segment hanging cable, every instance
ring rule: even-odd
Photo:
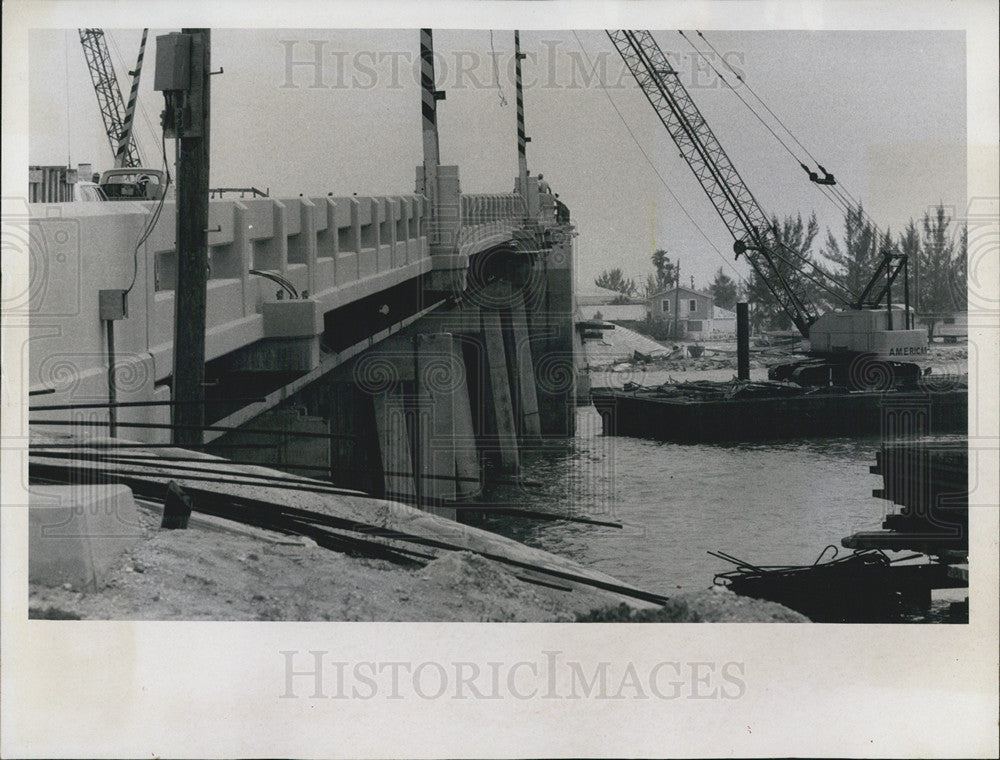
[[[845,304],[850,304],[850,299],[845,297],[836,291],[829,285],[817,279],[797,266],[787,258],[783,256],[772,248],[769,253],[788,265],[797,273]],[[790,252],[803,261],[809,264],[825,276],[829,276],[819,265],[803,256],[802,254],[783,242],[777,241],[779,246]],[[854,295],[851,291],[838,283],[835,283],[850,295]]]
[[[71,148],[71,130],[70,107],[69,65],[69,34],[67,30],[64,34],[65,81],[66,87],[66,118],[67,140],[67,168],[72,167]]]
[[[701,32],[697,32],[717,57],[724,62],[736,78],[748,89],[767,111],[802,149],[824,175],[821,179],[816,171],[811,171],[800,156],[782,139],[760,114],[725,77],[705,54],[685,34],[681,29],[677,31],[706,63],[726,86],[744,105],[808,175],[812,183],[832,202],[842,211],[847,211],[850,204],[843,200],[843,189],[838,187],[832,174],[826,170],[753,90],[749,86],[738,72],[727,63]]]
[[[682,30],[677,30],[679,35],[686,41],[695,52],[712,70],[719,78],[740,100],[747,108],[771,134],[796,162],[803,166],[802,160],[746,100],[728,81],[725,77],[715,66],[711,61],[687,36]]]
[[[826,176],[833,177],[808,149],[767,104],[735,68],[729,63],[700,31],[695,30],[697,35],[702,39],[709,48],[757,101]],[[860,207],[861,203],[844,186],[842,182],[836,183],[820,183],[816,185],[821,191],[831,190],[836,199],[830,198],[845,210],[849,207]],[[763,123],[763,119],[756,110],[747,104],[748,109]],[[735,89],[723,78],[726,85],[738,95]],[[808,168],[799,160],[800,165],[808,172]],[[874,220],[868,219],[874,226]],[[688,43],[694,46],[689,39]],[[741,96],[741,101],[746,102]]]
[[[740,281],[746,282],[747,278],[732,264],[729,258],[723,254],[695,220],[666,181],[642,146],[629,124],[612,98],[603,81],[596,71],[597,64],[591,60],[576,32],[572,33],[585,58],[587,63],[591,68],[591,77],[597,76],[597,80],[613,108],[622,122],[636,146],[664,187],[677,204],[686,217],[715,252],[737,276]]]
[[[695,31],[709,48],[781,127],[815,164],[825,176],[821,178],[809,169],[765,121],[761,115],[732,85],[712,63],[710,59],[680,30],[677,31],[706,62],[725,84],[809,175],[814,186],[847,217],[856,212],[861,222],[866,223],[877,237],[887,237],[879,228],[876,222],[865,212],[861,203],[853,197],[843,184],[834,182],[833,177],[788,127],[746,81],[740,73],[729,63],[700,31]],[[852,296],[857,297],[850,289],[836,283]],[[823,272],[825,276],[830,277],[829,273]]]
[[[494,36],[492,28],[489,32],[490,40],[491,55],[494,77],[501,107],[506,107],[507,103],[500,81],[500,75],[494,44]]]
[[[165,177],[165,181],[158,204],[149,216],[136,244],[133,253],[133,273],[131,281],[125,292],[126,296],[133,288],[136,282],[138,267],[138,253],[140,248],[144,244],[155,228],[161,215],[168,189],[171,183],[171,179],[165,145],[165,130],[161,134],[161,150]]]

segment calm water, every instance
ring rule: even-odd
[[[523,478],[540,484],[528,488],[498,487],[491,494],[495,499],[521,503],[526,508],[624,522],[624,530],[563,522],[542,523],[521,521],[502,527],[499,519],[489,526],[528,544],[564,555],[653,591],[666,594],[678,588],[706,588],[716,574],[733,566],[706,553],[717,549],[755,564],[801,564],[813,562],[825,547],[858,530],[879,528],[888,503],[871,497],[871,489],[881,487],[880,477],[867,471],[874,462],[879,439],[814,439],[765,444],[685,445],[633,438],[601,436],[600,417],[592,406],[578,409],[578,434],[572,444],[534,455],[525,462]]]

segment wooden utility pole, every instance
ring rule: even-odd
[[[674,334],[675,339],[679,339],[681,335],[679,323],[680,282],[680,262],[678,258],[676,269],[675,284]]]
[[[177,280],[175,292],[175,317],[173,371],[173,422],[177,427],[173,431],[173,443],[184,446],[195,446],[203,444],[206,311],[206,293],[208,274],[207,238],[209,191],[210,75],[210,29],[182,29],[183,34],[191,35],[190,60],[190,88],[185,117],[178,133],[178,148],[176,216]]]

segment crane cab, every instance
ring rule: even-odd
[[[908,362],[917,361],[928,355],[928,341],[926,329],[906,329],[906,325],[914,323],[912,309],[908,316],[906,308],[894,306],[891,311],[891,325],[889,312],[885,309],[852,309],[827,313],[821,316],[810,326],[809,337],[812,353],[825,356],[838,355],[871,354],[885,360]]]

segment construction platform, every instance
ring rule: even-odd
[[[948,564],[964,562],[968,551],[968,447],[965,441],[956,442],[925,439],[900,443],[885,443],[876,454],[876,464],[870,468],[871,472],[882,476],[883,488],[873,490],[873,496],[893,502],[900,510],[886,516],[880,531],[858,532],[841,540],[842,546],[854,549],[868,549],[911,550],[938,557]],[[951,573],[960,577],[961,572]]]
[[[590,397],[601,415],[604,435],[634,436],[681,443],[736,442],[835,436],[882,435],[896,431],[907,434],[933,435],[967,432],[968,390],[963,386],[944,390],[924,389],[883,391],[807,390],[790,383],[736,381],[725,383],[700,381],[688,383],[667,384],[654,388],[593,389]]]

